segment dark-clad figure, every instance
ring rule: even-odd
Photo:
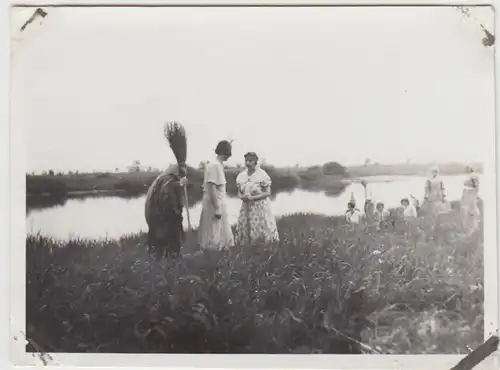
[[[157,177],[149,188],[146,198],[145,209],[145,216],[148,227],[148,247],[150,255],[159,259],[178,256],[184,240],[183,221],[182,210],[183,212],[183,188],[187,182],[186,176],[187,170],[187,166],[183,163],[178,165],[172,165],[164,172]]]

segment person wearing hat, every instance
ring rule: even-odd
[[[223,163],[227,161],[232,155],[232,147],[230,142],[224,140],[219,142],[215,150],[216,158],[208,163],[205,168],[203,187],[202,212],[201,212],[198,237],[199,244],[201,249],[221,249],[234,246],[234,239],[228,215],[226,200],[226,178]]]
[[[249,152],[244,155],[246,169],[239,174],[236,179],[238,194],[242,202],[237,225],[236,240],[238,244],[253,244],[259,241],[269,243],[279,242],[279,234],[277,229],[276,220],[272,212],[270,200],[271,192],[271,179],[267,173],[258,165],[258,155],[254,152]]]

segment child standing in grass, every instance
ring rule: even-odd
[[[389,213],[385,208],[385,204],[380,202],[376,204],[375,220],[377,223],[379,228],[381,228],[385,226],[387,222],[389,217]]]
[[[412,202],[407,198],[403,198],[401,201],[402,214],[403,218],[407,221],[411,221],[416,219],[417,217],[417,212],[416,208]]]
[[[350,224],[358,224],[361,222],[362,218],[362,214],[360,210],[356,208],[356,204],[352,201],[351,200],[348,204],[348,209],[346,212],[346,221]]]

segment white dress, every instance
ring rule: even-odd
[[[202,209],[198,234],[199,244],[202,249],[221,249],[234,246],[234,239],[229,220],[226,199],[226,179],[222,162],[215,160],[206,165],[203,186],[203,192]],[[220,209],[221,215],[221,219],[216,219],[215,214],[216,210],[210,200],[210,196],[208,192],[208,188],[209,184],[215,185],[216,195]]]

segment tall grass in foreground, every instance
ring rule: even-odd
[[[427,221],[411,227],[397,224],[381,231],[370,228],[351,228],[340,219],[311,215],[294,215],[280,219],[278,224],[282,240],[280,244],[236,248],[223,252],[212,252],[184,258],[177,262],[159,263],[148,260],[143,235],[129,236],[116,241],[98,242],[80,240],[64,243],[40,236],[27,238],[27,267],[26,304],[28,337],[46,351],[85,352],[272,353],[361,353],[360,347],[355,341],[362,342],[384,353],[465,353],[467,345],[475,349],[483,340],[483,246],[482,231],[466,238],[459,231],[459,213],[455,211],[440,220],[435,228]]]

